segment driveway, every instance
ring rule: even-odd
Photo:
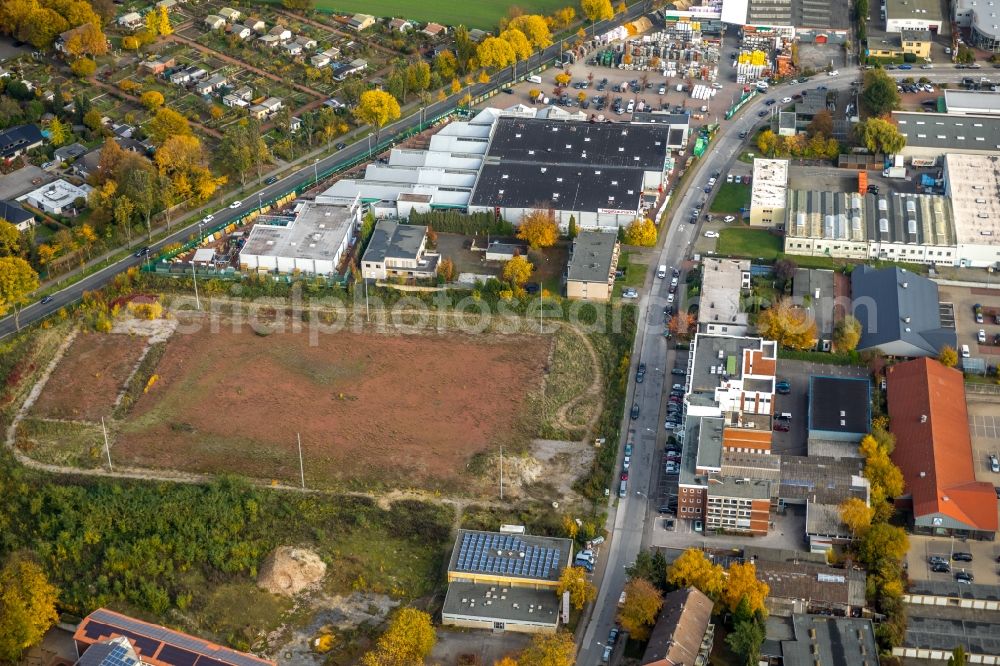
[[[764,547],[802,551],[806,550],[805,536],[805,506],[789,506],[783,515],[771,513],[772,527],[766,536],[741,536],[730,534],[700,533],[693,530],[693,521],[675,519],[675,530],[666,530],[664,516],[657,517],[649,536],[649,546],[682,550],[690,547],[723,549],[727,548]]]
[[[34,165],[27,165],[0,178],[0,200],[14,199],[54,180],[55,176]]]

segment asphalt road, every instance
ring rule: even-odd
[[[224,209],[215,213],[210,225],[204,231],[219,229],[247,214],[258,206],[258,201],[266,201],[274,199],[315,180],[315,174],[324,172],[353,161],[369,152],[368,141],[359,141],[332,155],[306,166],[273,184],[246,194],[241,206],[236,209]],[[44,305],[38,301],[22,309],[19,322],[23,326],[39,320],[80,299],[84,291],[92,291],[105,285],[118,273],[143,262],[141,258],[128,257],[103,269],[52,295],[52,300]],[[190,219],[167,237],[150,245],[150,251],[154,254],[166,245],[185,242],[192,234],[199,232],[199,220]],[[628,9],[626,13],[611,20],[598,23],[594,28],[587,28],[590,34],[603,33],[644,13],[647,3],[637,3]],[[475,98],[513,81],[514,69],[508,68],[494,74],[488,84],[474,84],[467,91]],[[383,128],[380,134],[380,141],[402,135],[419,125],[422,115],[418,112]],[[527,71],[560,56],[562,46],[559,41],[517,67],[518,76],[523,77]],[[424,111],[422,118],[433,118],[454,109],[459,99],[466,94],[464,90],[458,94],[430,105]],[[0,319],[0,340],[16,331],[13,316]]]

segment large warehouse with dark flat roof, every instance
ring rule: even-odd
[[[669,124],[594,123],[509,117],[499,117],[494,125],[486,155],[469,203],[469,212],[497,212],[506,219],[516,223],[534,210],[552,209],[560,226],[567,229],[570,216],[575,216],[579,228],[614,230],[629,223],[642,214],[644,208],[654,205],[663,184],[670,130]]]
[[[809,403],[809,421],[808,425],[809,437],[830,440],[859,441],[870,429],[871,408],[870,383],[867,378],[856,378],[814,376],[810,377]]]

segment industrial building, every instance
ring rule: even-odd
[[[825,269],[811,269],[797,268],[793,277],[792,290],[793,302],[799,307],[806,309],[816,326],[817,350],[830,351],[832,347],[832,341],[835,324],[847,310],[847,303],[838,303],[835,287],[836,279],[833,271]]]
[[[945,107],[947,113],[951,115],[1000,115],[1000,92],[983,90],[944,89]]]
[[[835,569],[824,563],[811,562],[802,557],[789,561],[778,561],[758,558],[756,562],[757,578],[770,586],[766,604],[770,616],[788,617],[795,614],[820,613],[850,616],[853,611],[863,609],[866,605],[865,589],[866,576],[864,571],[856,568]],[[838,663],[832,660],[824,663]]]
[[[263,215],[252,228],[246,242],[241,249],[239,259],[241,267],[246,270],[287,274],[297,272],[314,275],[335,275],[345,252],[353,241],[361,220],[361,205],[356,200],[345,205],[309,202],[297,205],[294,221],[288,222],[287,218],[269,218]]]
[[[89,614],[78,626],[73,636],[74,645],[80,666],[275,666],[275,662],[257,657],[251,654],[224,647],[196,637],[130,617],[101,607]]]
[[[759,653],[764,660],[776,660],[785,666],[812,666],[828,664],[849,664],[853,666],[879,666],[878,647],[872,622],[868,619],[819,615],[794,614],[789,617],[768,618],[766,625],[766,638]]]
[[[785,212],[788,175],[788,161],[781,159],[766,159],[758,158],[754,160],[750,208],[750,226],[770,227],[782,224],[785,219]]]
[[[610,300],[619,258],[620,245],[615,234],[587,231],[583,231],[574,239],[567,269],[566,293],[568,298],[605,302]]]
[[[885,0],[884,4],[886,8],[886,32],[893,33],[899,33],[905,30],[926,30],[935,34],[939,33],[944,19],[941,10],[941,3],[936,0]]]
[[[723,0],[721,16],[723,22],[735,25],[749,26],[756,30],[772,29],[788,36],[797,36],[805,41],[820,43],[832,42],[839,43],[846,39],[851,26],[850,15],[847,6],[841,3],[823,2],[819,0]]]
[[[383,280],[390,277],[403,277],[409,279],[430,279],[436,276],[440,255],[426,251],[428,231],[426,226],[404,224],[391,220],[380,220],[375,227],[361,261],[362,276],[367,279]]]
[[[955,222],[957,247],[955,263],[960,266],[983,267],[1000,267],[1000,159],[995,155],[946,154],[944,160],[944,170],[945,192],[951,204]]]
[[[655,206],[664,183],[670,126],[653,123],[590,123],[501,116],[493,124],[488,147],[469,202],[469,213],[491,212],[515,223],[536,210],[551,210],[560,228],[567,229],[570,216],[575,218],[580,228],[614,231],[645,215],[645,211]]]
[[[555,633],[561,618],[561,601],[556,591],[562,570],[572,563],[573,543],[570,539],[530,536],[523,533],[523,527],[512,531],[490,532],[460,529],[449,563],[447,575],[449,586],[442,610],[442,624],[496,631],[515,631],[533,633]]]
[[[953,18],[959,28],[968,29],[971,44],[977,48],[994,52],[1000,52],[1000,22],[997,18],[993,0],[956,0],[952,5]]]
[[[840,504],[851,498],[857,498],[868,504],[870,500],[870,483],[863,475],[864,461],[858,457],[798,456],[782,455],[780,459],[780,482],[777,491],[779,505],[804,505],[806,520],[804,536],[812,553],[829,552],[835,545],[846,544],[854,540],[855,536],[841,519]]]
[[[857,442],[870,431],[871,415],[871,392],[870,381],[866,378],[811,376],[809,382],[808,405],[808,438]]]
[[[741,336],[746,335],[748,327],[748,316],[743,303],[743,295],[750,292],[751,285],[750,260],[705,258],[702,263],[702,280],[700,304],[698,312],[698,330],[705,333]]]
[[[906,138],[906,144],[899,154],[911,157],[938,157],[947,153],[984,154],[995,154],[1000,148],[1000,116],[989,114],[977,115],[965,114],[892,111],[892,120],[898,127],[899,132]]]
[[[864,260],[868,257],[868,240],[863,217],[864,213],[863,196],[857,193],[805,190],[789,190],[787,200],[784,249],[787,254],[811,256],[826,256]]]

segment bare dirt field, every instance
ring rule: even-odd
[[[230,473],[297,483],[300,475],[295,433],[301,433],[307,486],[347,482],[372,488],[392,485],[440,487],[466,483],[463,472],[475,454],[515,439],[527,441],[538,424],[526,423],[525,394],[540,387],[542,369],[552,343],[552,337],[465,335],[396,336],[343,333],[323,337],[319,346],[310,348],[306,334],[202,333],[173,336],[155,372],[159,377],[117,429],[112,455],[123,464],[167,468],[196,472]]]
[[[78,335],[48,381],[47,387],[33,406],[31,415],[46,418],[95,421],[110,416],[118,396],[147,343],[146,337],[138,336],[90,333]]]

